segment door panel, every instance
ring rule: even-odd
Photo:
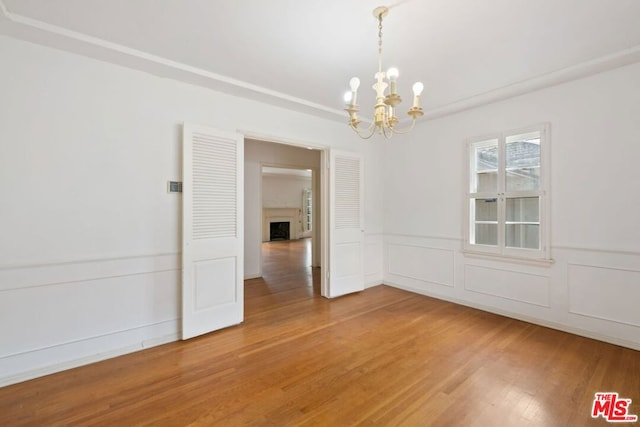
[[[362,157],[358,154],[332,150],[330,154],[330,226],[329,294],[329,298],[364,290],[364,233],[362,196],[363,192],[363,176]]]
[[[185,123],[183,131],[183,233],[182,264],[183,268],[182,299],[182,338],[186,339],[222,328],[241,323],[243,319],[243,157],[244,142],[241,134],[223,132]]]

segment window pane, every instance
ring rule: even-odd
[[[540,189],[540,136],[539,132],[536,132],[527,134],[510,136],[506,140],[506,191],[517,191],[536,190]]]
[[[496,140],[489,143],[492,145],[484,145],[487,143],[482,143],[483,145],[475,148],[476,170],[478,172],[483,172],[497,170],[498,168],[498,156],[497,158],[498,141]]]
[[[475,227],[475,244],[484,245],[488,245],[497,246],[497,224],[487,224],[483,223],[481,224],[476,224]]]
[[[497,199],[474,199],[475,211],[475,221],[497,221]]]
[[[490,199],[473,199],[470,201],[471,205],[471,214],[473,219],[472,230],[474,234],[471,237],[471,241],[475,244],[496,246],[498,240],[497,236],[498,232],[498,204],[496,199],[492,198]]]
[[[509,247],[521,248],[540,249],[539,238],[539,232],[540,226],[532,224],[506,224],[506,246]]]
[[[507,170],[506,175],[506,187],[507,191],[517,191],[538,190],[540,187],[540,169],[536,167],[537,168],[522,168]]]
[[[497,186],[498,172],[496,171],[494,172],[486,172],[477,174],[477,187],[471,191],[475,192],[497,192]]]
[[[470,188],[470,192],[497,192],[498,152],[498,140],[482,141],[475,144],[473,149],[472,170]]]
[[[540,204],[539,197],[527,197],[523,198],[506,198],[506,219],[505,232],[506,246],[511,247],[535,249],[539,249],[540,241],[540,227],[539,223],[540,217]]]
[[[539,223],[540,214],[539,197],[527,197],[523,198],[506,198],[506,222],[532,222]]]

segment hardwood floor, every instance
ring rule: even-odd
[[[603,418],[593,420],[590,416],[595,391],[614,391],[631,400],[630,413],[640,415],[640,352],[591,340],[388,287],[381,286],[331,301],[318,296],[317,271],[310,268],[306,248],[310,240],[265,244],[264,278],[246,281],[246,321],[241,325],[184,342],[173,343],[0,389],[0,426],[91,425],[128,426],[134,425],[185,426],[285,425],[548,426],[607,425]]]

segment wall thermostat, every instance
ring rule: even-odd
[[[167,187],[167,191],[170,193],[181,193],[182,191],[182,182],[174,181],[168,181]]]

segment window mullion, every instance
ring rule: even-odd
[[[505,139],[504,135],[501,135],[498,142],[498,195],[497,199],[498,207],[498,244],[499,252],[503,254],[505,247],[505,228],[506,212],[505,203],[506,173],[506,158]]]
[[[494,199],[498,198],[499,194],[496,192],[480,192],[478,193],[469,193],[469,199]]]
[[[505,198],[512,198],[533,197],[540,197],[543,195],[543,191],[539,190],[530,190],[528,191],[515,191],[505,192],[503,193]]]

